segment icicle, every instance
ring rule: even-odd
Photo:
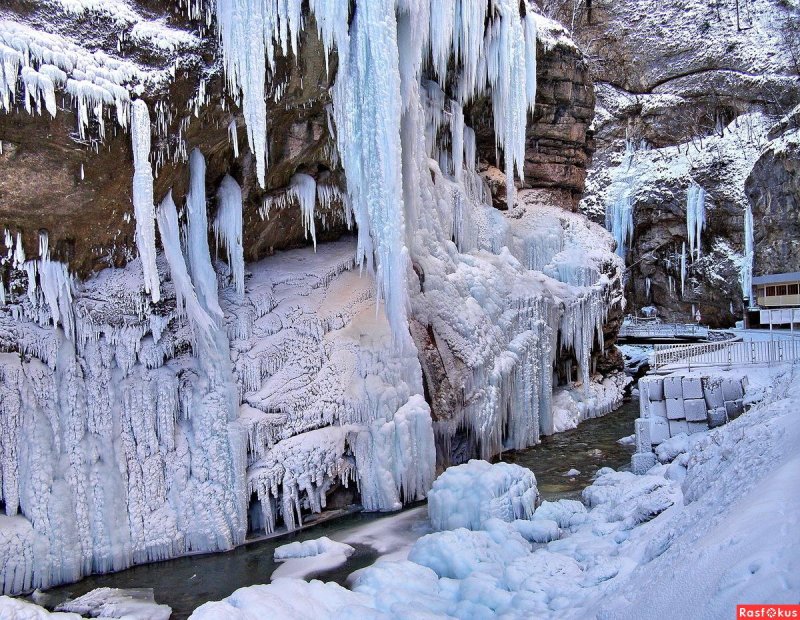
[[[209,336],[214,326],[212,319],[199,304],[195,290],[190,278],[181,249],[179,225],[176,207],[170,190],[161,203],[157,211],[158,226],[165,255],[170,268],[171,278],[175,289],[178,314],[182,316],[187,315],[191,322],[192,328],[200,331]]]
[[[211,264],[208,242],[208,228],[206,204],[205,179],[205,173],[206,169],[205,160],[199,149],[195,148],[190,155],[190,188],[186,203],[188,215],[187,247],[192,280],[201,305],[215,321],[222,321],[223,313],[219,305],[216,275]]]
[[[745,209],[744,222],[744,254],[740,266],[740,282],[744,299],[749,299],[752,306],[753,301],[752,296],[752,276],[754,260],[754,242],[753,221],[752,206],[748,203]]]
[[[612,234],[616,242],[616,253],[624,259],[627,253],[629,243],[633,238],[634,229],[633,218],[633,207],[630,193],[627,190],[622,192],[619,196],[606,210],[606,227]]]
[[[228,129],[229,139],[232,145],[234,153],[234,157],[238,159],[239,155],[238,131],[235,119],[229,123]]]
[[[133,102],[132,112],[131,135],[134,159],[133,198],[134,211],[136,219],[136,242],[143,269],[145,291],[151,294],[152,302],[157,303],[160,298],[159,278],[156,263],[155,226],[155,212],[153,192],[153,180],[152,169],[149,161],[151,138],[151,128],[149,111],[146,103],[139,99]]]
[[[340,66],[333,94],[338,143],[358,230],[357,263],[371,267],[374,252],[380,295],[385,301],[387,314],[396,344],[401,347],[410,346],[407,318],[408,296],[406,277],[409,261],[405,241],[404,205],[401,172],[400,118],[401,114],[399,57],[394,0],[378,0],[368,3],[357,3],[351,31],[350,49],[346,56],[353,61]]]
[[[244,261],[242,239],[242,194],[240,186],[230,175],[226,175],[223,179],[217,192],[218,209],[213,225],[217,246],[224,245],[227,251],[227,258],[237,293],[241,297],[244,293]]]
[[[16,241],[13,258],[13,264],[14,268],[19,269],[25,264],[25,253],[23,245],[22,234],[18,231],[16,235]]]
[[[463,177],[464,144],[465,130],[463,108],[457,101],[450,101],[452,115],[451,120],[451,135],[452,157],[454,176],[457,183],[462,183]]]
[[[687,194],[687,228],[689,244],[689,255],[692,259],[701,257],[701,234],[706,222],[705,207],[705,190],[692,181]]]
[[[682,247],[680,263],[681,287],[681,298],[685,297],[684,296],[685,290],[685,284],[687,269],[686,242],[682,242]]]

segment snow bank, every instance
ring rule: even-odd
[[[57,606],[58,611],[74,612],[86,617],[117,618],[128,620],[169,620],[172,611],[169,606],[155,603],[152,589],[121,589],[104,587],[96,589],[80,597]]]
[[[530,517],[533,513],[538,495],[535,476],[529,469],[513,464],[503,462],[492,464],[485,461],[472,460],[465,464],[449,468],[435,481],[428,495],[428,514],[435,530],[453,530],[461,527],[473,530],[480,530],[489,519],[499,519],[509,522]]]

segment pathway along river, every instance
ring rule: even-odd
[[[325,536],[351,544],[357,550],[344,565],[336,569],[309,574],[306,578],[318,578],[343,584],[350,573],[371,564],[381,555],[406,547],[416,538],[428,531],[425,505],[418,505],[398,514],[355,513],[344,516],[296,533],[244,545],[229,552],[191,556],[138,566],[116,573],[90,576],[76,583],[54,588],[36,596],[36,600],[50,609],[69,598],[80,596],[96,588],[152,588],[157,602],[166,604],[173,608],[172,620],[184,620],[196,608],[207,601],[225,598],[238,588],[267,582],[279,564],[272,559],[275,548],[292,541],[301,541]],[[633,433],[634,421],[639,412],[638,400],[630,400],[617,410],[603,417],[585,421],[578,428],[544,438],[539,445],[522,451],[504,453],[498,460],[516,463],[534,470],[542,499],[577,498],[599,468],[607,466],[617,469],[628,468],[633,448],[619,444],[616,440]],[[581,473],[568,477],[563,474],[573,468]],[[380,554],[375,548],[375,542],[382,549]]]

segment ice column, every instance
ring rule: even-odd
[[[237,294],[240,296],[244,294],[244,261],[242,237],[243,233],[242,206],[242,194],[240,186],[230,175],[226,175],[223,179],[217,192],[218,211],[213,224],[217,246],[224,245],[226,249],[228,262]]]
[[[131,135],[134,159],[133,202],[136,221],[136,243],[143,269],[145,292],[150,293],[153,303],[158,302],[160,298],[159,279],[156,264],[155,222],[152,169],[149,160],[151,141],[151,128],[149,111],[146,103],[139,98],[132,104],[132,114]]]
[[[616,242],[616,253],[624,259],[626,255],[629,241],[633,239],[634,228],[633,219],[633,207],[631,197],[627,189],[622,191],[615,201],[606,209],[606,227],[612,234]]]
[[[752,277],[754,258],[754,246],[753,217],[751,205],[747,204],[745,211],[744,224],[744,254],[740,268],[740,281],[744,299],[750,299],[752,306]]]
[[[683,299],[685,288],[685,284],[687,269],[686,243],[683,241],[682,248],[681,259],[680,263],[681,275],[681,296]]]

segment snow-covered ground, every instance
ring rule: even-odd
[[[246,618],[276,604],[289,618],[338,617],[343,613],[379,618],[403,617],[408,608],[435,617],[653,617],[732,618],[737,602],[796,603],[800,588],[800,502],[796,485],[800,469],[800,368],[784,367],[756,370],[750,383],[761,402],[729,425],[670,444],[671,450],[658,450],[662,461],[644,476],[604,469],[583,493],[584,504],[565,500],[542,503],[530,520],[488,519],[472,530],[461,528],[428,534],[419,539],[404,561],[384,560],[351,576],[351,592],[331,583],[286,581],[239,590],[226,600],[199,608],[193,618]],[[524,536],[538,520],[555,522],[561,534],[559,539],[533,549]]]

